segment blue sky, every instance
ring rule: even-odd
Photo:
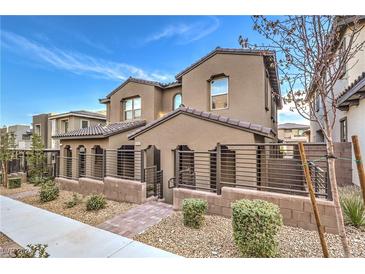
[[[174,81],[174,75],[216,47],[238,47],[238,35],[249,37],[251,43],[259,43],[263,39],[252,28],[251,18],[247,16],[13,16],[1,18],[1,114],[0,125],[21,124],[31,123],[31,116],[38,113],[63,112],[82,109],[91,110],[100,110],[105,107],[97,101],[130,76],[155,80],[163,82]],[[280,113],[279,122],[301,122],[297,115],[287,110]]]

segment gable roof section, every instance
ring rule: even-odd
[[[66,117],[71,116],[84,117],[89,118],[93,118],[97,119],[106,120],[106,116],[103,114],[95,112],[88,111],[82,110],[78,110],[80,111],[72,111],[64,113],[56,114],[49,116],[49,119],[54,119]]]
[[[108,99],[119,90],[129,83],[131,82],[136,83],[153,86],[158,87],[162,89],[169,88],[182,85],[180,84],[182,83],[176,82],[167,83],[165,84],[160,82],[147,80],[143,79],[136,78],[132,77],[129,77],[129,78],[116,88],[109,93],[106,97],[107,98],[100,99],[98,100],[102,103],[104,103],[108,101],[107,99]]]
[[[244,55],[248,55],[263,56],[266,68],[268,69],[270,81],[272,87],[277,94],[281,94],[280,90],[280,86],[277,67],[270,64],[275,64],[276,55],[274,51],[262,50],[245,49],[239,48],[222,48],[218,47],[194,63],[176,75],[175,78],[179,81],[183,75],[189,72],[198,66],[217,54],[223,54]]]
[[[65,139],[69,139],[92,138],[104,138],[140,127],[146,124],[146,120],[133,120],[131,121],[127,121],[114,123],[107,125],[103,125],[99,124],[95,126],[84,128],[79,129],[71,131],[64,133],[58,134],[52,137],[56,138]]]
[[[131,140],[136,137],[153,128],[181,114],[183,114],[211,122],[235,128],[240,130],[247,131],[267,137],[271,137],[271,136],[276,134],[271,128],[265,127],[260,125],[234,119],[219,115],[214,114],[209,112],[200,111],[192,108],[186,107],[180,107],[175,110],[166,114],[162,117],[158,119],[153,121],[131,133],[128,137]]]
[[[365,97],[365,72],[364,72],[343,91],[340,94],[337,98],[337,107],[341,109],[345,109],[349,107],[352,104],[357,104],[359,100],[360,99]]]

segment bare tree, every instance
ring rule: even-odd
[[[351,254],[346,235],[335,173],[335,161],[333,137],[333,130],[336,118],[337,107],[336,102],[335,84],[342,76],[344,71],[352,68],[348,67],[357,54],[363,48],[365,41],[358,41],[361,26],[358,18],[354,16],[285,16],[278,19],[261,16],[253,16],[253,28],[267,39],[268,45],[249,45],[253,48],[262,48],[276,51],[278,58],[272,61],[272,65],[277,65],[281,76],[281,83],[288,90],[283,102],[293,104],[298,113],[304,118],[317,123],[322,131],[326,141],[326,145],[328,161],[328,170],[339,233],[343,247],[345,256],[350,258]],[[240,38],[240,42],[248,44],[247,40]],[[315,111],[320,104],[322,111]]]

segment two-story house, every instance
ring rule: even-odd
[[[289,143],[306,142],[310,141],[308,139],[309,134],[307,134],[308,130],[309,130],[310,126],[308,125],[293,123],[284,123],[278,125],[278,138],[284,142]]]
[[[102,179],[106,174],[99,171],[103,167],[95,155],[105,155],[108,150],[129,149],[135,151],[147,151],[153,146],[155,153],[146,153],[143,157],[142,168],[154,166],[163,171],[163,193],[166,200],[171,202],[171,191],[168,187],[168,180],[173,177],[176,166],[174,150],[178,148],[194,151],[203,150],[214,150],[218,143],[234,144],[239,143],[263,143],[277,141],[277,112],[282,106],[277,68],[275,64],[275,53],[270,51],[243,49],[231,49],[217,48],[176,75],[176,81],[168,84],[133,78],[129,78],[99,102],[106,105],[107,125],[97,125],[54,135],[61,141],[61,157],[68,157],[67,161],[60,163],[61,171],[66,170],[66,177],[77,178],[93,171],[92,178]],[[118,153],[113,156],[118,164],[115,168],[118,175],[122,167],[119,160],[125,156]],[[88,158],[80,155],[93,154],[93,163],[86,169]],[[106,155],[106,170],[111,169],[113,159]],[[71,162],[74,157],[78,163]]]
[[[358,51],[346,66],[341,77],[335,84],[334,88],[337,104],[336,116],[333,131],[333,138],[334,142],[351,142],[351,135],[358,135],[360,140],[361,152],[365,154],[365,129],[364,125],[365,109],[365,49],[363,46],[362,50]],[[345,45],[352,22],[356,18],[353,16],[349,16],[343,19],[342,27],[343,43],[339,46],[337,50],[341,50]],[[325,138],[318,124],[312,121],[310,125],[311,129],[311,142],[324,142]],[[364,43],[365,39],[365,16],[357,16],[356,19],[359,20],[360,28],[355,44]],[[352,161],[352,182],[359,185],[359,181],[356,166],[356,162]],[[319,118],[323,112],[323,107],[317,99],[315,110]],[[353,155],[353,160],[355,160]]]

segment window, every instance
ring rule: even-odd
[[[347,124],[347,118],[345,117],[340,120],[340,141],[343,142],[347,142],[347,133],[348,129]]]
[[[41,135],[41,125],[40,124],[36,124],[34,129],[34,133],[39,136]]]
[[[320,108],[320,105],[321,101],[320,101],[321,99],[319,95],[319,94],[316,93],[315,104],[315,111],[318,112],[319,112]]]
[[[225,78],[219,78],[211,81],[210,84],[211,108],[211,110],[222,109],[228,108],[228,77],[223,77]]]
[[[68,132],[68,128],[69,124],[68,125],[68,120],[62,120],[61,123],[63,131],[63,133],[67,133]]]
[[[123,116],[124,120],[128,120],[140,118],[141,116],[141,98],[139,97],[134,97],[136,98],[132,98],[123,100]]]
[[[81,128],[85,128],[89,127],[89,121],[87,120],[81,120]]]
[[[175,110],[180,107],[180,106],[182,103],[182,95],[180,93],[176,94],[173,98],[173,110]]]

